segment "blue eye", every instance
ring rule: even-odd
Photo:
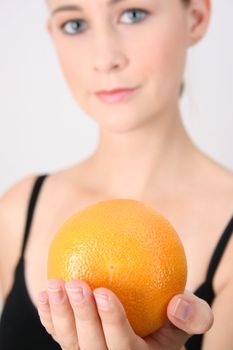
[[[134,15],[128,17],[132,19],[136,18],[137,19],[135,15],[136,14],[144,14],[143,18],[143,20],[145,16],[148,15],[148,12],[140,9],[130,9],[126,11],[123,13],[128,14],[132,14]],[[141,17],[142,16],[138,16],[140,21],[142,20]],[[138,22],[137,20],[136,23]]]
[[[61,25],[60,27],[65,34],[70,35],[75,35],[80,33],[84,30],[80,29],[81,25],[79,25],[85,21],[79,20],[69,20]],[[141,22],[144,18],[145,17],[149,14],[148,11],[143,10],[139,9],[129,9],[122,14],[132,14],[132,16],[129,16],[130,20],[128,23],[135,23]],[[136,14],[141,14],[140,16],[136,16],[138,15]],[[140,19],[138,21],[137,17]],[[135,22],[134,20],[135,18],[136,20]],[[132,20],[134,21],[132,22],[130,21]]]
[[[80,22],[82,21],[78,20],[72,20],[65,22],[61,27],[61,28],[65,34],[69,35],[73,35],[77,34],[79,28],[80,28]]]

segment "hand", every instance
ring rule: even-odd
[[[139,337],[133,330],[128,320],[123,306],[118,298],[111,290],[104,288],[98,288],[93,291],[85,281],[81,280],[70,281],[65,283],[63,280],[55,279],[48,281],[47,291],[40,292],[38,299],[38,310],[41,322],[48,332],[60,345],[63,350],[164,350],[179,350],[186,342],[192,334],[196,334],[203,333],[210,329],[213,323],[213,315],[209,306],[206,302],[187,291],[183,294],[177,295],[170,300],[167,310],[168,320],[165,325],[155,332],[143,338]],[[80,294],[74,290],[80,290],[81,286],[84,290],[85,298],[80,302]],[[184,301],[184,305],[188,308],[182,312],[182,304],[179,300]],[[97,293],[102,295],[98,303]],[[107,298],[109,302],[107,306]]]

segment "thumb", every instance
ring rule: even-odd
[[[170,301],[168,305],[167,312],[168,317],[171,323],[177,327],[177,332],[175,337],[182,338],[180,340],[183,344],[189,339],[191,335],[197,334],[201,334],[206,332],[210,329],[213,324],[214,320],[213,313],[208,303],[202,299],[196,296],[192,293],[186,290],[184,294],[180,294],[173,297]],[[184,332],[180,332],[181,329]]]

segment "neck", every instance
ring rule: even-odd
[[[122,133],[114,133],[101,129],[99,136],[99,143],[96,151],[89,160],[88,176],[90,184],[99,192],[113,198],[128,198],[140,200],[153,198],[162,194],[177,192],[178,188],[182,182],[182,178],[187,178],[187,172],[191,173],[191,168],[192,164],[190,155],[195,152],[195,148],[187,134],[183,126],[180,114],[178,107],[175,112],[169,114],[159,120],[156,118],[139,128]]]

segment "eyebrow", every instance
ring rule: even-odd
[[[62,6],[61,6],[53,10],[51,13],[53,15],[59,12],[68,11],[83,11],[83,8],[81,6],[77,5],[64,5]],[[107,5],[110,6],[114,5],[114,4],[124,1],[128,1],[126,0],[108,0]]]

